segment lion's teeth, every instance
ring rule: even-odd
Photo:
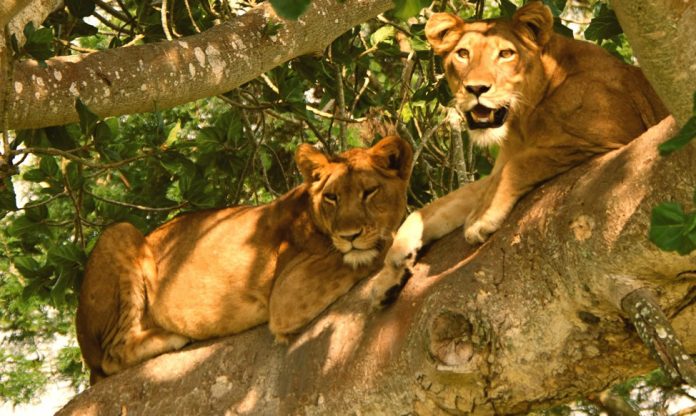
[[[495,114],[494,110],[490,110],[488,117],[488,121],[493,123]]]

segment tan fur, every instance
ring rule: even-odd
[[[621,62],[596,45],[563,37],[552,32],[553,20],[550,10],[540,2],[530,2],[518,10],[511,20],[497,19],[467,23],[452,14],[436,13],[428,21],[425,31],[433,50],[442,57],[445,74],[460,112],[469,112],[478,104],[495,109],[508,108],[508,117],[500,127],[470,130],[471,137],[478,146],[500,143],[499,155],[490,176],[466,185],[412,214],[399,230],[385,260],[385,268],[374,278],[372,292],[376,303],[385,302],[385,293],[399,283],[404,271],[422,246],[462,226],[468,243],[480,243],[500,227],[518,199],[541,183],[597,155],[621,147],[669,114],[639,69]],[[471,92],[473,86],[486,86],[485,92],[478,95]]]
[[[201,340],[237,333],[268,321],[271,331],[280,340],[304,326],[360,279],[376,270],[405,212],[407,187],[412,161],[412,149],[399,137],[387,137],[369,149],[352,149],[332,159],[308,145],[298,147],[296,160],[306,182],[271,203],[259,207],[244,206],[190,213],[169,221],[145,237],[128,223],[113,224],[103,232],[89,258],[80,294],[76,323],[78,339],[83,356],[92,373],[92,382],[162,353],[181,348],[191,340]]]

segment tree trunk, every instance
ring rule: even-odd
[[[455,232],[433,244],[416,264],[415,273],[394,305],[383,311],[367,313],[369,280],[360,284],[325,312],[286,346],[275,345],[266,326],[220,340],[194,344],[182,351],[161,356],[101,382],[72,400],[58,415],[188,414],[407,414],[508,414],[550,405],[603,390],[611,384],[657,367],[621,310],[621,301],[638,289],[652,291],[689,352],[696,352],[696,257],[662,253],[646,239],[651,208],[663,200],[679,201],[693,209],[692,197],[696,174],[692,165],[696,152],[693,145],[664,159],[657,154],[656,145],[675,132],[675,122],[670,117],[621,150],[600,157],[553,180],[522,199],[504,226],[480,247],[467,246],[461,232]]]
[[[612,0],[611,4],[637,58],[647,77],[670,111],[676,118],[680,125],[684,124],[692,114],[693,95],[696,90],[696,31],[696,0],[649,0],[645,1],[623,0]]]
[[[46,68],[31,60],[15,63],[11,93],[8,108],[10,129],[38,128],[78,121],[78,116],[74,108],[75,99],[79,98],[102,117],[165,109],[198,99],[226,92],[291,59],[306,54],[319,53],[336,38],[347,30],[393,7],[392,0],[354,0],[350,1],[314,0],[306,13],[298,21],[287,21],[277,17],[268,3],[262,3],[242,16],[212,28],[200,34],[168,42],[113,49],[90,54],[52,58],[46,61]],[[269,28],[269,23],[283,23],[276,35]]]

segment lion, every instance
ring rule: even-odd
[[[539,2],[529,2],[515,12],[511,19],[495,19],[466,22],[451,13],[434,13],[425,26],[425,34],[435,54],[441,56],[446,79],[454,97],[455,108],[465,116],[472,142],[481,147],[499,144],[499,153],[490,176],[467,184],[411,214],[399,229],[386,256],[384,267],[371,281],[374,307],[384,306],[392,301],[402,286],[420,248],[462,226],[466,241],[471,244],[482,243],[497,230],[520,198],[543,182],[580,164],[595,156],[623,146],[668,115],[667,110],[640,70],[617,59],[597,45],[564,37],[553,32],[553,17],[549,8]]]
[[[80,293],[76,319],[77,336],[84,360],[89,368],[91,384],[155,356],[182,348],[187,343],[235,334],[266,322],[278,341],[282,341],[308,323],[361,279],[378,270],[395,231],[406,214],[406,194],[413,156],[411,146],[397,135],[382,139],[370,149],[352,149],[332,158],[305,143],[298,148],[294,158],[305,182],[267,205],[231,207],[184,214],[164,224],[145,237],[130,223],[117,223],[106,228],[89,256]]]

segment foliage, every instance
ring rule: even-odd
[[[110,223],[128,220],[145,233],[181,212],[245,203],[265,203],[299,183],[292,159],[297,144],[308,141],[332,152],[369,143],[385,133],[383,125],[392,126],[413,145],[417,156],[409,193],[410,207],[415,208],[489,172],[497,150],[474,150],[456,118],[448,118],[447,104],[453,99],[442,74],[441,62],[431,52],[424,38],[425,6],[435,11],[451,11],[465,18],[511,16],[522,1],[454,1],[395,0],[395,9],[338,37],[321,56],[304,56],[272,70],[232,92],[165,111],[102,119],[90,111],[89,104],[78,100],[74,105],[81,122],[69,125],[14,132],[9,143],[19,174],[0,182],[0,220],[3,230],[0,276],[1,333],[0,356],[1,362],[0,395],[14,402],[28,401],[50,379],[65,377],[76,387],[84,386],[85,377],[74,340],[72,321],[84,263],[101,230]],[[159,41],[198,33],[248,10],[257,1],[168,0],[164,20],[160,1],[120,0],[102,2],[67,0],[64,7],[51,14],[41,27],[26,26],[27,44],[13,43],[14,58],[45,60],[53,57]],[[602,46],[630,60],[630,50],[607,22],[604,29],[594,29]],[[37,348],[57,335],[72,337],[73,341],[59,351],[48,371]],[[269,1],[279,15],[297,19],[312,0]],[[557,32],[572,36],[563,19],[564,0],[544,0],[554,13]],[[281,26],[268,24],[263,36],[275,36]],[[601,5],[597,11],[604,21],[610,17]]]

